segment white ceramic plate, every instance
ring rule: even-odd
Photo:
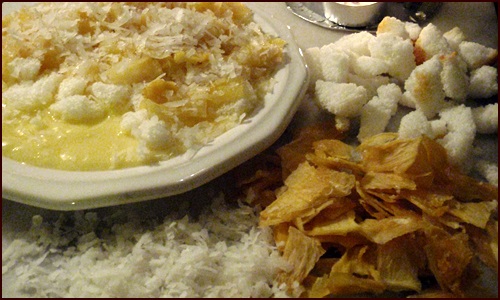
[[[36,167],[20,163],[2,156],[2,197],[11,200],[39,207],[58,210],[76,210],[116,205],[164,197],[182,193],[200,186],[219,176],[259,153],[276,141],[290,122],[307,87],[308,75],[301,51],[294,41],[287,27],[267,17],[265,13],[249,5],[255,11],[255,21],[267,32],[279,36],[288,43],[286,50],[290,61],[275,76],[276,83],[273,92],[265,96],[265,105],[259,112],[244,123],[220,136],[211,144],[204,147],[194,155],[188,154],[171,159],[154,166],[146,166],[108,171],[84,172],[63,171]],[[19,8],[23,3],[2,3],[2,15]]]

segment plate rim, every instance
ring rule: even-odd
[[[2,155],[2,198],[38,207],[55,210],[77,210],[118,205],[173,196],[195,189],[223,174],[269,147],[279,138],[291,121],[307,89],[309,78],[309,73],[302,51],[296,43],[289,29],[286,25],[266,16],[258,7],[245,3],[254,13],[254,20],[265,30],[275,34],[287,42],[286,51],[291,60],[278,72],[283,72],[283,83],[276,82],[274,89],[281,88],[280,94],[270,97],[276,101],[270,105],[275,111],[261,109],[258,113],[236,127],[243,131],[230,138],[234,128],[215,139],[216,148],[210,150],[211,144],[202,148],[206,153],[192,155],[197,164],[189,163],[190,157],[185,161],[175,165],[175,160],[168,160],[153,166],[144,166],[106,171],[69,171],[48,169],[20,163]],[[246,140],[235,149],[231,142],[239,138]],[[217,140],[230,139],[217,146]],[[168,178],[158,178],[168,171]],[[191,152],[181,156],[192,156]]]

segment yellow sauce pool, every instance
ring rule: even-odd
[[[138,141],[130,136],[120,132],[120,116],[110,116],[96,124],[73,124],[54,119],[47,113],[42,116],[38,126],[31,124],[29,120],[17,120],[14,122],[4,123],[2,127],[2,155],[23,163],[48,168],[83,171],[116,169],[137,166],[143,164],[136,152]]]

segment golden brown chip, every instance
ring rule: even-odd
[[[394,193],[399,193],[401,189],[415,190],[417,186],[413,180],[400,174],[386,173],[367,172],[360,182],[363,189],[367,190],[371,190],[375,189],[380,190],[393,190]]]
[[[432,168],[434,176],[434,184],[441,185],[447,181],[447,177],[445,174],[445,170],[450,167],[448,160],[448,156],[446,150],[442,145],[426,136],[422,136],[422,144],[426,150],[427,155],[429,163]]]
[[[415,139],[397,139],[380,145],[372,146],[360,146],[361,152],[363,156],[363,164],[366,171],[381,172],[388,172],[398,174],[406,174],[418,177],[428,177],[432,175],[432,167],[428,159],[428,155],[426,149],[422,143],[422,138]]]
[[[285,222],[289,222],[302,215],[305,210],[319,206],[328,200],[327,196],[331,188],[329,182],[318,176],[317,169],[307,163],[303,163],[286,179],[285,184],[286,188],[278,196],[276,200],[262,211],[260,215],[260,222],[261,226],[274,225]]]
[[[333,199],[329,199],[329,200],[320,205],[321,206],[311,208],[303,212],[300,217],[294,218],[293,223],[299,230],[304,231],[304,225],[314,218],[322,211],[326,208],[332,205],[334,201]]]
[[[497,207],[497,201],[490,201],[486,202],[475,202],[465,203],[455,202],[452,208],[450,208],[449,213],[457,217],[464,222],[471,224],[477,227],[482,229],[486,228],[486,224],[490,219],[491,214]]]
[[[459,201],[466,202],[476,200],[489,201],[494,200],[498,200],[498,188],[492,185],[485,182],[480,182],[468,176],[464,175],[460,173],[456,170],[449,168],[445,170],[447,178],[450,183],[449,189],[451,194],[453,194]]]
[[[329,179],[330,186],[331,188],[327,195],[330,197],[344,197],[350,195],[352,191],[355,186],[356,180],[355,176],[351,174],[337,171],[322,167],[318,167],[318,173],[323,177],[325,181]]]
[[[333,157],[342,158],[348,160],[352,159],[352,154],[355,148],[347,144],[346,144],[339,140],[320,140],[313,143],[314,152],[317,156],[324,157]]]
[[[401,191],[401,197],[405,199],[413,204],[420,209],[426,214],[438,217],[444,215],[449,209],[449,202],[454,199],[452,195],[440,191],[426,190],[420,189],[415,191],[409,191],[407,190]]]
[[[288,222],[293,220],[312,208],[318,207],[327,202],[330,197],[340,197],[349,195],[354,184],[355,180],[353,175],[328,169],[323,167],[315,168],[307,162],[303,162],[285,181],[287,189],[282,192],[275,201],[261,212],[260,217],[260,223],[262,226],[273,225],[284,222]]]
[[[344,158],[336,157],[325,157],[316,155],[316,154],[310,153],[306,154],[306,159],[312,163],[318,166],[323,166],[341,171],[349,172],[355,175],[363,176],[364,172],[363,166],[357,162],[352,161]]]
[[[377,269],[380,274],[381,281],[384,282],[389,290],[398,292],[400,291],[411,290],[419,292],[421,289],[421,283],[418,277],[419,266],[413,261],[414,251],[412,251],[411,244],[406,242],[410,238],[407,236],[403,236],[391,240],[384,244],[378,247],[377,264]]]
[[[358,151],[363,152],[364,149],[371,147],[381,146],[394,141],[399,137],[397,133],[381,133],[383,134],[378,134],[368,138],[364,139],[363,141],[357,148]]]
[[[274,226],[273,227],[273,236],[277,247],[279,251],[284,251],[284,250],[288,236],[289,227],[292,226],[288,223],[281,223]]]
[[[305,161],[305,155],[313,150],[312,146],[315,141],[325,139],[335,139],[341,137],[342,133],[336,129],[330,122],[325,122],[327,123],[318,124],[303,128],[290,143],[280,148],[276,151],[280,157],[282,162],[283,178],[287,178],[290,173],[298,167],[298,165]]]
[[[463,230],[464,226],[464,224],[461,220],[454,216],[450,214],[445,214],[438,217],[425,214],[424,214],[422,218],[426,221],[437,226],[445,228],[446,227],[457,230]]]
[[[323,283],[323,285],[326,285],[329,292],[326,296],[330,294],[339,296],[346,295],[352,295],[366,293],[380,294],[386,289],[386,285],[384,283],[368,278],[364,278],[349,274],[341,273],[331,273],[328,278],[327,284]]]
[[[419,276],[432,276],[431,272],[428,268],[427,257],[424,248],[427,241],[423,230],[421,230],[416,232],[405,235],[399,238],[397,238],[399,243],[399,247],[406,249],[409,254],[409,258],[412,262],[413,265],[417,268]]]
[[[349,211],[353,210],[357,205],[352,199],[345,197],[337,197],[329,199],[332,201],[330,205],[322,210],[317,216],[318,219],[326,219],[333,220]]]
[[[313,270],[311,270],[310,275],[317,277],[321,277],[325,275],[330,273],[333,265],[338,262],[340,258],[320,258],[316,264]]]
[[[418,209],[409,202],[402,199],[397,196],[391,197],[389,198],[387,194],[378,193],[372,192],[374,191],[369,191],[369,195],[370,194],[382,200],[383,200],[384,210],[389,211],[392,216],[403,217],[412,216]]]
[[[334,247],[340,249],[346,249],[354,247],[360,245],[365,245],[370,242],[363,236],[356,232],[351,232],[344,235],[321,235],[313,236],[317,239],[323,244],[328,245],[330,249]]]
[[[384,201],[387,207],[391,204],[399,204],[402,202],[397,200],[401,200],[400,194],[394,193],[387,193],[380,191],[380,192],[376,190],[366,190],[365,192],[372,196],[382,200]],[[395,215],[394,211],[393,210],[395,209],[390,209],[389,211]]]
[[[471,261],[474,255],[469,246],[468,237],[465,233],[458,233],[451,235],[444,230],[434,226],[429,226],[425,231],[427,240],[427,244],[424,248],[428,259],[430,269],[434,275],[440,286],[444,291],[449,291],[458,296],[464,296],[462,282],[462,277],[468,265]]]
[[[471,239],[474,251],[478,256],[481,261],[489,267],[493,269],[498,274],[498,221],[491,221],[486,225],[486,231],[473,226],[467,226],[467,230]]]
[[[380,276],[379,272],[376,268],[376,246],[364,245],[360,245],[348,249],[337,263],[332,266],[331,274],[340,273],[351,274],[359,277],[366,278],[370,278],[378,281],[380,280]]]
[[[361,234],[371,241],[377,244],[384,244],[394,239],[409,233],[414,232],[424,227],[424,223],[421,219],[414,216],[409,216],[405,217],[390,217],[379,220],[373,219],[366,219],[360,224],[359,231]]]
[[[324,297],[331,294],[336,295],[347,295],[359,293],[381,293],[386,289],[386,285],[379,280],[379,273],[376,269],[376,249],[366,245],[360,245],[347,250],[341,258],[333,264],[330,274],[318,277],[308,289],[306,296],[311,297]]]
[[[320,277],[316,277],[310,276],[307,281],[312,281],[311,283],[307,282],[304,283],[307,289],[303,296],[303,297],[308,298],[322,298],[332,294],[332,292],[329,287],[330,280],[328,274]]]
[[[325,252],[320,243],[320,242],[313,238],[307,236],[297,229],[290,225],[287,240],[283,254],[284,259],[294,267],[288,272],[283,272],[278,275],[278,281],[281,282],[287,283],[288,287],[292,287],[295,282],[301,283],[307,276],[314,267],[316,263]]]
[[[385,202],[379,200],[372,196],[365,190],[361,186],[359,180],[356,184],[356,190],[360,197],[359,202],[366,211],[369,214],[373,217],[380,219],[386,218],[392,216],[390,209]]]
[[[333,220],[325,217],[320,218],[316,218],[309,222],[306,227],[306,233],[310,236],[342,235],[346,235],[353,232],[358,232],[360,225],[356,223],[355,218],[356,217],[354,211],[349,211],[344,214],[340,216]]]

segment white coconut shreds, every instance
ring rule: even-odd
[[[142,220],[137,216],[125,216],[119,212],[106,219],[100,219],[95,212],[77,212],[63,215],[55,222],[44,221],[41,216],[34,216],[30,232],[21,232],[2,253],[2,280],[9,276],[14,276],[12,290],[20,297],[244,297],[287,297],[284,286],[279,287],[274,278],[279,270],[287,267],[274,246],[270,228],[257,228],[258,218],[254,209],[241,204],[235,209],[224,203],[223,196],[215,197],[211,206],[205,209],[196,221],[187,216],[180,218],[173,212],[162,221]]]

